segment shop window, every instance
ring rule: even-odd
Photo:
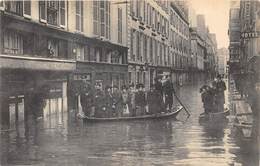
[[[83,1],[77,0],[76,3],[76,30],[82,32],[83,30]]]
[[[23,39],[22,35],[16,32],[7,30],[4,34],[4,53],[11,54],[23,54]]]
[[[86,61],[90,61],[90,47],[86,45],[85,44],[84,51],[84,60]]]
[[[111,63],[115,63],[119,64],[120,62],[120,58],[121,56],[119,51],[113,51],[111,54]]]
[[[58,57],[58,41],[53,39],[48,39],[47,44],[48,42],[48,55],[46,56],[51,57]]]
[[[76,59],[79,60],[84,60],[84,49],[83,45],[77,44],[76,49]]]

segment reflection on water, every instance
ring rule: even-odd
[[[10,131],[1,133],[1,165],[14,164],[29,164],[34,165],[38,164],[53,165],[96,165],[100,166],[115,165],[182,165],[186,166],[191,165],[234,165],[234,163],[253,166],[257,158],[245,153],[242,146],[238,143],[232,127],[230,124],[220,127],[215,127],[198,124],[198,117],[202,110],[201,100],[196,87],[185,87],[179,91],[182,100],[192,112],[191,118],[186,122],[171,120],[157,120],[128,122],[98,123],[85,123],[75,118],[75,112],[68,109],[66,82],[59,82],[55,88],[50,86],[43,90],[31,92],[18,96],[8,96],[8,103],[5,110],[9,110],[9,120]]]

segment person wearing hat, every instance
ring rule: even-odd
[[[114,109],[115,109],[115,106],[113,101],[112,88],[111,86],[106,86],[105,90],[104,103],[105,108],[104,106],[103,108],[103,115],[104,113],[103,117],[111,117]]]
[[[132,116],[136,116],[136,107],[135,103],[136,91],[134,84],[130,84],[129,87],[129,98],[130,102],[129,100],[129,106],[128,104],[129,108],[130,114]]]
[[[146,98],[144,90],[143,91],[144,85],[142,84],[138,84],[136,88],[139,90],[136,93],[135,99],[136,109],[136,115],[138,116],[143,115],[145,114]]]
[[[173,104],[173,93],[175,93],[172,82],[171,83],[170,78],[168,75],[165,78],[164,82],[163,80],[163,91],[165,98],[165,110],[166,108],[168,112],[170,112],[172,108]]]
[[[89,118],[91,111],[91,109],[93,105],[93,95],[92,93],[90,84],[86,83],[83,88],[83,89],[80,94],[80,101],[82,108],[83,111],[86,117],[87,115]]]
[[[153,114],[160,113],[163,107],[163,99],[161,93],[161,92],[156,89],[155,90],[155,85],[152,85],[150,90],[147,95],[147,101],[149,112],[149,114]]]
[[[211,87],[207,85],[203,85],[200,89],[201,97],[203,104],[204,109],[204,113],[207,114],[210,112],[214,112],[213,108],[214,106],[213,107],[214,103],[214,95],[213,91]]]
[[[116,116],[121,117],[122,115],[123,110],[122,95],[120,91],[119,90],[117,85],[114,85],[113,88],[112,96],[113,98],[113,116]]]
[[[221,75],[218,74],[215,81],[213,82],[213,86],[215,86],[215,98],[216,110],[217,112],[221,112],[224,111],[224,105],[225,101],[224,92],[226,90],[226,86],[224,81],[222,80]]]
[[[95,117],[100,117],[104,116],[104,111],[105,107],[104,102],[105,104],[105,100],[104,91],[103,93],[101,85],[100,83],[96,83],[95,85],[95,89],[93,97],[94,97],[94,105],[93,103],[94,107],[94,113]]]
[[[128,90],[128,89],[124,84],[122,87],[122,100],[123,114],[125,115],[129,115],[129,110],[130,99],[129,95],[130,97]]]

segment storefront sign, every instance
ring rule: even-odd
[[[74,76],[74,80],[85,80],[90,81],[91,79],[91,74],[75,74]]]
[[[258,32],[243,32],[241,35],[242,38],[257,38],[258,36]]]

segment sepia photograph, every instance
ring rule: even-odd
[[[260,109],[260,0],[0,0],[0,166],[176,166],[260,166],[260,121],[259,117]]]

